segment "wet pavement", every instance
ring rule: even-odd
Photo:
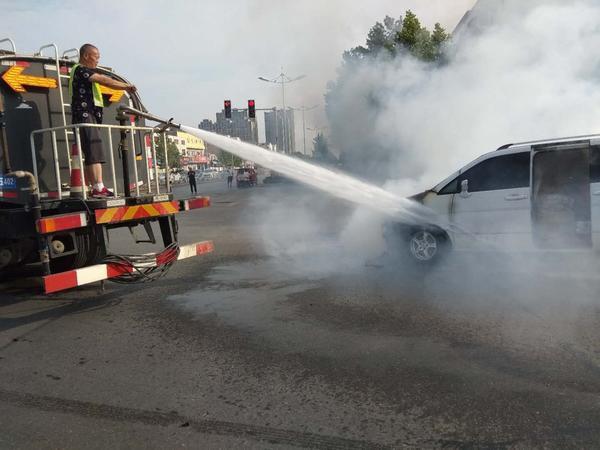
[[[198,448],[424,448],[593,448],[600,442],[600,281],[591,256],[456,254],[428,272],[416,269],[401,260],[364,251],[373,227],[347,227],[357,220],[348,206],[287,185],[223,191],[214,184],[213,207],[180,216],[181,242],[213,238],[216,252],[178,265],[158,283],[129,286],[107,284],[105,292],[92,285],[44,299],[18,283],[5,282],[0,289],[0,448],[73,448],[169,448],[183,446]],[[112,244],[127,246],[118,236]]]

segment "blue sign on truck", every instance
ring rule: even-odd
[[[17,184],[16,177],[8,176],[0,176],[0,190],[9,189],[15,189],[17,188]]]

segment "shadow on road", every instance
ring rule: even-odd
[[[22,279],[6,288],[3,284],[0,288],[0,332],[34,323],[51,321],[69,315],[99,310],[116,306],[120,304],[124,295],[127,295],[128,290],[121,290],[103,293],[99,292],[98,286],[62,294],[60,298],[41,294],[38,287],[32,287],[33,279]],[[29,286],[25,285],[29,280]]]

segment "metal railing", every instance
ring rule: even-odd
[[[38,51],[33,55],[38,56],[43,56],[43,51],[47,49],[53,49],[54,51],[53,57],[55,65],[57,85],[59,96],[61,117],[63,126],[67,126],[67,123],[65,107],[71,105],[65,103],[62,84],[62,78],[66,76],[61,75],[60,69],[59,50],[57,45],[53,43],[41,46]],[[64,134],[65,142],[68,150],[68,136],[69,132],[65,128]],[[71,169],[69,160],[69,170]]]
[[[15,53],[16,55],[16,47],[14,41],[10,38],[2,38],[4,39],[0,39],[0,43],[8,42],[11,45],[12,49],[12,53]]]
[[[69,59],[75,58],[79,56],[79,49],[75,48],[71,48],[66,50],[62,53],[62,59],[68,60]]]
[[[152,164],[154,171],[154,183],[155,191],[152,190],[148,153],[144,144],[142,153],[147,173],[148,194],[160,194],[160,181],[156,153],[156,129],[151,127],[140,127],[133,125],[128,126],[84,123],[34,130],[30,136],[30,141],[34,175],[40,187],[37,164],[35,136],[50,133],[51,137],[55,176],[57,187],[57,198],[62,199],[68,196],[63,193],[59,158],[59,154],[56,136],[57,132],[72,130],[75,138],[75,143],[79,149],[78,156],[83,188],[83,200],[88,198],[84,167],[84,158],[81,145],[81,137],[80,128],[97,128],[105,131],[108,136],[108,161],[110,165],[110,172],[115,196],[119,195],[118,185],[116,175],[115,156],[112,135],[112,130],[124,130],[129,131],[131,146],[131,152],[133,164],[133,171],[136,195],[140,196],[140,184],[135,147],[135,136],[137,132],[142,137],[149,133],[151,137],[151,146]],[[166,192],[170,191],[168,172],[167,146],[165,143],[164,150]],[[67,139],[67,157],[69,161],[71,157],[70,146]],[[163,135],[163,142],[167,141],[165,131],[157,133]],[[47,196],[48,192],[39,191],[42,196]],[[71,163],[69,162],[70,171]]]

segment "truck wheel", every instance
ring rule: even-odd
[[[432,265],[440,261],[447,252],[449,244],[448,238],[443,231],[424,228],[418,228],[410,232],[407,239],[408,255],[412,261],[420,265]]]
[[[101,229],[97,229],[96,233],[88,234],[88,239],[87,256],[86,260],[85,265],[91,265],[99,263],[107,254]],[[100,238],[97,236],[101,236]]]
[[[106,255],[106,251],[103,241],[94,234],[87,232],[80,232],[75,234],[75,244],[78,250],[77,253],[50,259],[50,267],[52,273],[57,273],[83,267],[97,263]],[[52,237],[59,239],[61,236]]]

